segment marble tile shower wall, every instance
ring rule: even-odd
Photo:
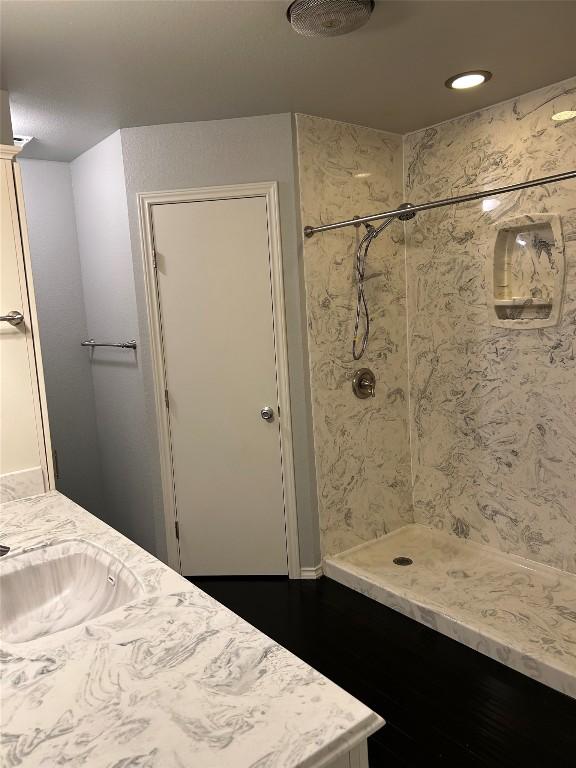
[[[574,572],[576,564],[576,183],[570,182],[504,195],[496,209],[484,213],[480,202],[428,212],[407,225],[408,340],[410,369],[414,515],[415,521]],[[555,124],[550,116],[559,110],[576,108],[576,78],[407,136],[404,141],[405,196],[414,203],[507,184],[576,168],[576,121]],[[547,212],[561,215],[565,244],[566,270],[564,302],[558,326],[534,330],[515,330],[490,326],[485,288],[485,266],[492,255],[498,222],[521,215]]]
[[[366,291],[372,314],[372,333],[368,350],[361,362],[354,363],[351,352],[355,303],[354,256],[359,233],[353,229],[333,231],[304,242],[304,258],[313,418],[322,550],[324,556],[337,553],[412,521],[408,414],[404,244],[402,226],[397,222],[372,245],[368,261]],[[400,136],[325,119],[296,115],[301,215],[303,223],[327,222],[392,206],[402,197],[402,142]],[[361,401],[352,394],[351,381],[356,368],[370,366],[377,376],[376,398]]]

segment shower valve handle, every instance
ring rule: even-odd
[[[361,399],[365,399],[371,397],[375,397],[375,391],[376,381],[374,373],[369,368],[362,368],[357,371],[353,377],[352,386],[354,394]]]

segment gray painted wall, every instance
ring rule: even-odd
[[[148,444],[152,440],[145,412],[139,337],[120,134],[116,132],[72,162],[71,168],[88,335],[98,340],[121,340],[136,339],[139,346],[137,351],[103,348],[83,352],[90,357],[106,509],[105,517],[113,526],[152,553],[157,552],[152,499]]]
[[[142,339],[141,354],[148,422],[143,434],[147,434],[144,466],[148,467],[150,488],[153,492],[157,536],[163,540],[162,524],[161,487],[154,410],[152,370],[150,361],[140,238],[136,194],[143,192],[276,180],[279,186],[290,375],[301,562],[302,566],[314,566],[320,562],[317,516],[317,502],[310,413],[310,399],[304,311],[303,273],[297,232],[301,229],[297,214],[292,121],[290,113],[260,117],[143,127],[120,130],[121,135],[132,245],[135,287]]]
[[[79,364],[85,383],[69,379],[66,390],[50,387],[66,394],[49,406],[57,443],[69,440],[71,458],[75,458],[75,481],[79,486],[87,467],[98,468],[98,478],[90,481],[96,495],[80,497],[69,485],[61,489],[148,550],[165,559],[166,554],[158,448],[136,194],[140,192],[277,180],[279,186],[299,530],[302,566],[316,566],[320,559],[315,471],[313,453],[301,247],[291,115],[283,115],[127,129],[117,132],[73,161],[70,174],[65,164],[29,160],[29,190],[36,189],[32,218],[38,258],[42,256],[41,240],[51,231],[53,257],[63,258],[59,280],[51,279],[56,273],[43,258],[39,281],[46,289],[46,314],[41,316],[42,333],[51,335],[45,346],[48,366],[53,365],[55,377]],[[92,352],[79,347],[80,337],[114,340],[136,338],[138,352],[100,348]],[[68,302],[64,331],[54,334],[54,315],[60,304]],[[58,339],[65,331],[72,339],[67,349],[74,353],[74,362],[64,357]],[[91,392],[91,409],[67,407],[76,400],[80,407],[87,391]],[[64,212],[50,213],[51,207],[65,205],[67,220],[63,223]],[[81,451],[72,435],[86,435]],[[46,174],[58,170],[60,186]],[[70,177],[72,182],[76,226],[74,230]],[[84,424],[90,415],[92,431]]]
[[[8,91],[4,90],[0,90],[0,144],[7,145],[13,145],[13,135]]]
[[[102,491],[102,478],[98,447],[94,393],[88,352],[79,346],[87,331],[69,163],[22,159],[18,161],[21,167],[42,349],[50,428],[53,446],[57,450],[59,477],[56,481],[57,489],[101,518],[106,517]]]

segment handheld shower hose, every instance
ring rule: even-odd
[[[368,343],[370,331],[370,319],[369,310],[364,290],[365,274],[366,263],[369,249],[371,244],[385,228],[393,222],[395,217],[389,217],[380,226],[376,228],[370,224],[366,224],[367,231],[360,241],[356,253],[357,300],[354,333],[352,345],[353,360],[360,360],[364,354]],[[359,345],[359,330],[362,313],[364,317],[364,327],[361,340]]]

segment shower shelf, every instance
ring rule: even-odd
[[[530,306],[547,307],[552,306],[552,302],[550,300],[528,297],[515,297],[508,299],[494,299],[493,302],[494,306]]]
[[[492,259],[487,260],[486,290],[491,324],[502,328],[527,329],[541,328],[555,325],[559,322],[563,293],[565,267],[564,244],[560,216],[552,214],[531,214],[495,223],[497,230]]]
[[[497,319],[506,322],[521,322],[527,327],[541,327],[550,318],[554,306],[553,302],[548,299],[535,298],[529,297],[515,297],[507,299],[493,299],[493,311]]]

